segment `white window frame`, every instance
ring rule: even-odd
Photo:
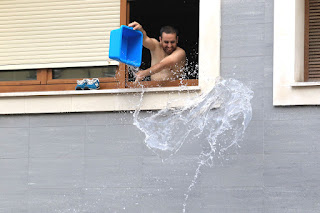
[[[89,91],[55,91],[33,92],[26,92],[4,93],[0,94],[0,114],[42,113],[73,112],[106,111],[111,111],[134,110],[140,102],[140,93],[142,89],[137,88],[135,89],[117,89]],[[220,52],[221,18],[221,0],[200,0],[199,47],[199,86],[160,88],[146,88],[141,109],[144,110],[151,110],[162,109],[168,105],[168,101],[177,98],[182,101],[184,97],[188,97],[193,94],[206,93],[214,86],[215,80],[220,74]],[[183,104],[178,102],[170,106],[175,106]]]
[[[305,4],[305,0],[276,0],[274,3],[274,42],[273,65],[273,106],[300,105],[316,105],[320,104],[320,82],[304,82],[304,34]]]

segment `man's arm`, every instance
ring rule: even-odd
[[[151,51],[152,51],[157,47],[155,46],[159,43],[158,42],[156,39],[148,37],[146,32],[141,25],[137,22],[133,22],[128,25],[129,27],[133,27],[134,30],[138,30],[142,32],[143,34],[143,46],[150,50]]]
[[[180,62],[185,61],[186,55],[185,51],[182,49],[180,48],[178,49],[170,55],[166,57],[158,63],[145,70],[142,70],[137,73],[136,74],[136,79],[135,81],[136,83],[143,80],[146,77],[157,73],[165,69],[170,69],[179,64]]]

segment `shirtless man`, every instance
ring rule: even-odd
[[[143,46],[150,50],[151,56],[151,67],[145,70],[141,70],[136,73],[136,78],[135,83],[142,81],[145,77],[150,76],[152,81],[162,81],[175,80],[181,78],[184,72],[184,68],[186,60],[186,55],[185,51],[181,48],[177,46],[178,40],[177,31],[173,27],[167,26],[161,28],[159,38],[160,42],[154,38],[151,38],[147,36],[146,32],[139,23],[133,22],[127,25],[135,30],[140,30],[143,34]]]

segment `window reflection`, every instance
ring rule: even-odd
[[[90,78],[115,77],[117,66],[102,66],[100,67],[88,67],[68,68],[58,68],[52,69],[52,78],[55,79],[73,79]]]
[[[16,81],[33,80],[37,80],[37,70],[11,70],[9,71],[0,71],[0,81]]]

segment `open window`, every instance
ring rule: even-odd
[[[187,59],[187,65],[184,80],[184,84],[191,85],[197,85],[198,74],[198,70],[199,22],[199,0],[164,0],[159,2],[155,5],[155,1],[145,0],[130,0],[130,13],[129,22],[138,21],[146,31],[149,37],[155,38],[159,41],[160,29],[162,26],[169,25],[174,26],[179,32],[179,40],[178,45],[186,51]],[[143,47],[143,56],[141,69],[148,69],[151,65],[151,58],[149,50]],[[133,74],[129,72],[128,77],[129,84],[134,78]],[[143,82],[147,85],[155,85],[157,82]],[[166,85],[173,85],[180,82],[167,82]]]

